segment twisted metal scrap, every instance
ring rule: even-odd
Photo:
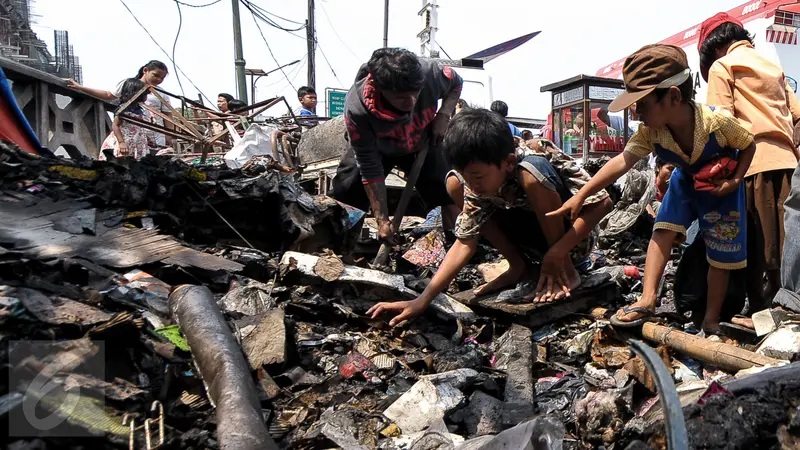
[[[651,347],[638,340],[631,340],[630,344],[634,353],[641,358],[648,370],[652,375],[657,388],[660,402],[665,415],[664,417],[666,430],[667,448],[671,450],[688,450],[688,436],[682,408],[672,377],[661,359]]]

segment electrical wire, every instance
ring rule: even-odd
[[[448,53],[438,42],[439,41],[435,41],[435,42],[437,45],[447,57],[447,58],[452,60],[452,59]]]
[[[177,64],[167,51],[158,43],[149,31],[141,22],[125,2],[124,0],[119,0],[125,8],[137,23],[145,32],[156,45],[174,65],[177,69],[192,85],[209,103],[214,104],[209,97],[204,94],[200,89],[186,74]]]
[[[239,0],[244,6],[265,23],[273,27],[283,31],[290,32],[298,31],[303,29],[307,26],[304,22],[300,27],[293,29],[283,27],[273,20],[268,17],[265,13],[271,14],[256,5],[252,4],[249,0]]]
[[[175,0],[178,4],[189,7],[196,8],[202,8],[212,6],[220,2],[222,0],[215,0],[209,3],[200,5],[195,5],[187,3],[182,2],[178,0]]]
[[[186,97],[179,74],[177,69],[177,65],[175,62],[175,56],[177,43],[182,29],[182,19],[181,2],[174,0],[177,7],[179,16],[179,23],[178,28],[173,45],[172,52],[172,60],[175,72],[175,75],[181,91],[181,96]]]
[[[332,23],[328,14],[326,10],[322,4],[319,4],[327,21],[331,27],[333,32],[345,48],[360,62],[362,62],[362,60],[344,41],[341,37],[336,30],[336,27]]]
[[[289,73],[292,77],[298,72],[299,72],[302,67],[304,67],[307,62],[308,55],[306,54],[301,58],[299,63],[291,69],[290,69]],[[284,81],[284,79],[279,79],[272,83],[263,86],[263,88],[274,86]]]
[[[304,64],[298,66],[298,70],[292,75],[291,80],[292,81],[296,80],[296,79],[302,72],[302,68],[306,67],[306,63],[302,63]],[[290,87],[290,84],[286,84],[276,91],[279,93],[282,92],[287,88]]]
[[[253,9],[249,8],[249,2],[246,0],[239,0],[251,11],[254,22],[272,58],[286,79],[290,84],[295,91],[296,89],[287,75],[282,66],[278,61],[273,52],[268,42],[258,21],[256,14]]]
[[[299,22],[288,19],[285,18],[273,13],[269,12],[248,0],[253,7],[264,13],[293,24],[304,25],[304,22]]]
[[[339,83],[339,85],[343,87],[344,85],[338,77],[333,68],[322,48],[317,41],[317,46],[318,46],[321,53],[331,71],[334,76],[334,77]]]

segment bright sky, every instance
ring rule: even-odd
[[[741,4],[744,0],[610,0],[606,1],[582,0],[540,1],[526,0],[439,0],[438,44],[453,58],[460,58],[496,44],[539,29],[542,33],[521,47],[488,63],[484,73],[460,72],[465,78],[483,82],[491,75],[494,99],[508,102],[511,116],[545,118],[549,111],[550,95],[540,93],[540,87],[581,73],[594,74],[598,68],[623,57],[646,44],[659,41],[710,16]],[[139,67],[152,58],[167,62],[171,72],[162,87],[179,94],[178,79],[169,60],[137,24],[119,0],[36,0],[34,12],[40,16],[34,30],[52,47],[54,29],[66,29],[82,65],[85,86],[113,90],[120,80],[134,76]],[[322,98],[326,87],[349,88],[361,63],[366,62],[374,49],[383,45],[383,0],[317,0],[316,24],[319,46],[316,53],[316,87]],[[236,95],[235,82],[231,0],[225,0],[206,8],[182,7],[183,23],[175,54],[176,63],[201,90],[214,101],[220,91]],[[168,0],[124,0],[162,47],[171,54],[179,23],[176,4]],[[305,30],[298,32],[299,38],[261,23],[264,33],[280,65],[300,59],[302,63],[284,69],[295,88],[307,83]],[[417,33],[423,29],[418,15],[424,0],[390,0],[389,45],[419,51]],[[241,5],[244,54],[248,67],[270,71],[278,66],[271,57],[249,11]],[[262,100],[274,95],[285,95],[293,107],[298,107],[296,93],[280,70],[257,82],[257,99]],[[268,11],[300,23],[307,19],[307,1],[250,0]],[[464,93],[470,103],[485,101],[475,83]],[[187,97],[197,98],[197,91],[182,74],[180,78]],[[181,0],[190,4],[205,4],[211,0]],[[274,19],[287,29],[298,27],[289,23]],[[325,114],[322,102],[317,111]]]

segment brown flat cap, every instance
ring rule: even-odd
[[[671,45],[655,44],[645,46],[627,58],[623,67],[623,79],[626,91],[617,97],[609,106],[609,111],[614,112],[621,111],[638,101],[658,88],[666,88],[682,84],[691,74],[685,52],[679,47]]]

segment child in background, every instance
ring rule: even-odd
[[[580,284],[580,277],[573,264],[571,254],[611,209],[612,203],[604,190],[586,199],[584,212],[571,224],[559,217],[546,218],[545,213],[572,196],[569,186],[573,183],[560,176],[544,156],[532,155],[521,158],[516,154],[513,138],[508,125],[500,115],[481,108],[458,113],[450,124],[442,148],[448,160],[455,169],[448,174],[446,182],[448,192],[457,206],[461,208],[454,230],[457,240],[449,250],[437,272],[423,293],[416,300],[377,304],[367,312],[374,318],[384,312],[399,313],[389,322],[392,326],[422,313],[436,296],[444,290],[475,253],[479,235],[484,237],[509,261],[509,269],[493,281],[475,290],[475,295],[485,295],[517,283],[527,271],[524,255],[542,262],[538,286],[531,300],[546,302],[563,298]],[[581,170],[574,175],[587,182],[590,176]],[[586,259],[583,255],[577,258],[581,263]]]
[[[753,37],[738,20],[725,13],[719,13],[704,22],[700,28],[698,45],[701,72],[708,83],[708,104],[726,108],[739,120],[752,127],[756,143],[755,155],[744,181],[747,203],[748,229],[748,295],[751,313],[768,307],[780,286],[780,268],[785,237],[783,204],[791,191],[792,174],[798,163],[798,153],[793,141],[794,127],[800,120],[800,105],[793,90],[788,86],[783,69],[754,48]]]
[[[668,45],[648,45],[626,59],[623,69],[623,77],[626,90],[608,108],[612,111],[620,111],[634,103],[643,123],[627,145],[624,152],[607,163],[580,192],[551,214],[578,216],[585,198],[611,183],[632,168],[636,162],[655,152],[661,160],[675,164],[666,195],[657,216],[647,254],[642,297],[632,305],[622,308],[611,320],[615,326],[624,327],[638,326],[654,314],[659,283],[676,237],[684,234],[695,219],[699,220],[699,235],[704,239],[709,263],[707,304],[706,313],[701,326],[706,335],[720,335],[719,316],[727,289],[730,270],[745,267],[747,263],[744,176],[754,155],[754,136],[729,114],[693,102],[693,81],[684,50]],[[712,179],[701,180],[695,176],[706,171],[707,167],[717,165],[727,158],[737,160],[734,171]],[[694,186],[702,180],[711,190]]]
[[[317,96],[315,89],[307,86],[304,86],[298,89],[298,99],[301,104],[301,109],[299,113],[300,116],[316,116]]]
[[[132,157],[138,160],[145,156],[150,154],[150,145],[148,138],[152,137],[152,133],[138,125],[122,120],[119,115],[133,117],[143,121],[148,121],[140,104],[147,100],[146,91],[123,111],[118,111],[115,116],[112,127],[112,131],[102,144],[99,159],[106,160],[106,151],[113,152],[113,157]],[[144,81],[134,78],[124,80],[119,92],[119,101],[122,106],[132,99],[145,85]]]
[[[669,181],[675,166],[656,157],[655,162],[655,173],[656,197],[654,201],[647,205],[646,209],[652,218],[656,218],[659,209],[669,187]]]
[[[675,164],[668,163],[659,158],[656,158],[655,173],[656,171],[656,185],[657,189],[656,200],[663,201],[669,187],[670,179],[675,168]]]

